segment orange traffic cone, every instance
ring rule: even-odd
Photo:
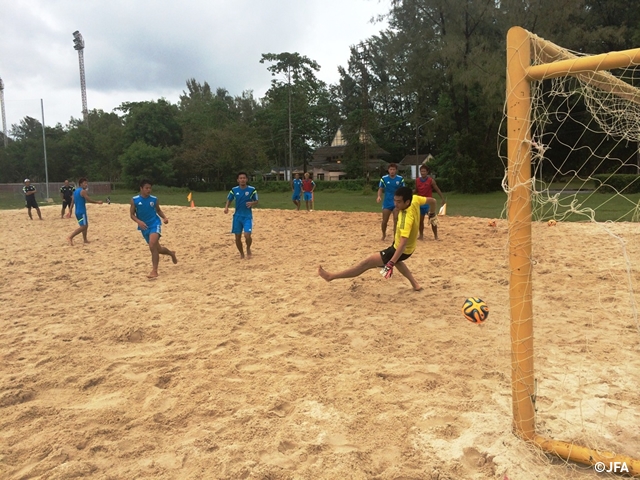
[[[193,209],[195,208],[195,204],[193,200],[191,200],[191,208]]]

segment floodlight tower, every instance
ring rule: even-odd
[[[4,85],[2,80],[0,77],[0,103],[1,107],[2,125],[3,131],[4,147],[6,148],[8,144],[5,109],[4,92]]]
[[[75,31],[73,34],[74,40],[74,49],[78,51],[79,62],[80,76],[81,87],[83,115],[85,124],[88,126],[88,116],[87,101],[86,90],[85,77],[84,58],[83,51],[85,46],[83,38],[79,31]]]

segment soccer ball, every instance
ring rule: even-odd
[[[486,320],[489,314],[489,309],[486,303],[482,299],[475,297],[471,297],[466,299],[463,305],[462,310],[464,317],[472,323],[481,324]]]
[[[553,219],[550,219],[548,222],[548,226],[552,227],[557,225],[557,221]]]

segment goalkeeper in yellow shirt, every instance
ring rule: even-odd
[[[420,206],[429,203],[432,209],[435,209],[435,199],[414,195],[410,187],[399,187],[394,194],[394,205],[398,212],[398,218],[393,245],[379,252],[372,254],[356,265],[343,271],[335,273],[327,272],[322,266],[318,266],[318,274],[327,281],[342,278],[352,278],[360,275],[369,269],[382,267],[381,274],[387,279],[391,278],[394,268],[409,280],[414,290],[418,291],[422,289],[406,265],[404,261],[412,255],[416,247],[419,232],[420,216]]]

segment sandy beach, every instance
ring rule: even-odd
[[[416,293],[399,273],[386,281],[374,269],[355,279],[326,282],[317,275],[318,264],[331,271],[344,269],[391,243],[380,241],[380,214],[256,209],[252,259],[240,261],[230,230],[231,217],[220,208],[162,207],[170,221],[163,228],[162,244],[177,252],[178,264],[161,257],[158,279],[148,280],[150,254],[125,205],[88,205],[90,244],[67,245],[65,239],[75,227],[74,219],[59,219],[59,206],[41,207],[45,221],[29,220],[25,210],[0,211],[1,290],[0,371],[0,479],[17,479],[485,479],[516,480],[609,478],[588,467],[551,459],[512,434],[507,229],[505,219],[492,228],[484,218],[441,217],[439,242],[428,232],[407,264],[425,290]],[[640,238],[637,224],[537,224],[533,224],[535,357],[538,431],[545,436],[640,458],[640,335],[635,302],[640,303]],[[490,317],[482,327],[469,323],[461,314],[462,302],[471,295],[488,302]]]

